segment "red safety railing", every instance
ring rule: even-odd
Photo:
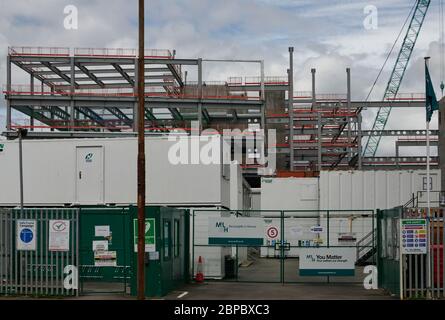
[[[129,57],[134,58],[138,56],[138,51],[134,48],[74,48],[74,56],[95,57]],[[170,50],[166,49],[144,49],[144,57],[147,58],[172,59],[173,56]]]
[[[19,46],[15,46],[11,47],[8,47],[8,54],[12,56],[70,56],[70,48],[66,47],[39,47]]]
[[[312,97],[312,92],[310,91],[300,91],[298,92],[294,92],[293,98],[298,100],[299,99],[311,99]]]
[[[248,76],[243,78],[241,77],[229,77],[227,81],[226,80],[227,85],[232,86],[254,85],[260,85],[261,83],[261,77],[259,76]],[[264,84],[267,85],[287,85],[288,81],[287,77],[277,76],[268,76],[264,77]]]
[[[287,77],[277,76],[267,76],[265,77],[264,78],[264,84],[267,85],[287,85],[288,83],[288,79]],[[255,77],[249,76],[251,77],[245,77],[244,80],[245,85],[257,85],[261,84],[261,77],[259,76],[253,76]]]
[[[230,86],[238,86],[243,84],[243,80],[242,77],[229,77],[227,81],[227,84]]]
[[[346,101],[347,99],[347,95],[345,94],[327,93],[323,93],[321,94],[316,94],[316,100],[319,101]]]
[[[9,55],[26,56],[70,56],[71,51],[69,47],[42,47],[20,46],[10,46],[8,50]],[[74,56],[95,57],[137,57],[138,53],[137,49],[133,48],[74,48]],[[172,59],[173,55],[171,51],[167,49],[151,49],[149,48],[144,51],[144,58],[161,59]],[[180,68],[176,67],[177,71],[180,72]]]
[[[9,95],[21,95],[70,96],[71,94],[69,88],[57,89],[52,90],[49,86],[44,86],[42,91],[42,86],[34,86],[34,92],[30,85],[12,85],[9,90],[3,85],[3,93]],[[115,97],[133,97],[137,95],[132,87],[120,87],[116,88],[98,88],[76,89],[72,95],[79,96]],[[176,99],[199,99],[200,97],[196,89],[189,93],[182,93],[179,87],[170,86],[171,83],[166,83],[166,85],[171,87],[171,92],[160,91],[163,89],[162,88],[146,87],[145,97],[171,98]],[[259,97],[243,95],[236,95],[225,93],[219,94],[203,94],[202,99],[209,99],[234,100],[248,100],[259,101]]]

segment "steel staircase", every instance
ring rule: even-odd
[[[356,265],[363,266],[371,264],[370,259],[376,254],[377,250],[377,245],[376,228],[367,234],[360,240],[356,244]]]

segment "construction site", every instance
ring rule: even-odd
[[[340,292],[347,299],[369,299],[408,298],[445,299],[444,275],[445,139],[445,101],[438,93],[434,101],[425,85],[424,73],[418,73],[418,92],[399,92],[425,18],[434,1],[416,0],[395,48],[399,50],[392,67],[382,99],[353,99],[354,68],[348,68],[334,81],[343,83],[343,92],[318,92],[317,69],[309,68],[311,87],[295,89],[294,47],[290,44],[287,52],[288,66],[279,74],[265,74],[267,62],[260,57],[245,60],[202,57],[177,58],[176,49],[144,49],[144,56],[136,49],[9,46],[6,59],[6,82],[3,87],[6,109],[6,125],[0,147],[0,296],[35,295],[75,297],[110,293],[128,298],[137,296],[139,259],[138,226],[138,130],[144,130],[145,158],[145,296],[176,299],[177,292],[186,290],[190,299],[262,299],[253,292],[252,285],[280,284],[273,299],[304,299],[303,292],[318,288],[314,299],[330,299]],[[412,130],[388,128],[387,123],[392,110],[423,110],[435,102],[438,106],[438,129]],[[236,74],[222,81],[204,69],[209,64],[248,64],[257,69],[257,74]],[[378,155],[381,141],[388,138],[395,140],[392,154]],[[372,129],[362,129],[364,111],[375,111]],[[409,243],[405,224],[418,227],[414,245]],[[418,154],[404,155],[401,149],[418,146]],[[318,261],[307,259],[310,255],[341,257]],[[74,279],[67,287],[65,278],[70,273]],[[429,146],[437,149],[437,155],[430,156]],[[143,102],[138,82],[143,79]],[[238,288],[239,296],[228,294],[234,288]],[[142,106],[145,119],[138,119]],[[66,231],[54,229],[62,223]]]

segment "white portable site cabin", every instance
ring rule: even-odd
[[[353,234],[358,241],[367,235],[372,228],[372,218],[359,216],[365,215],[377,209],[387,209],[403,205],[412,199],[413,195],[417,196],[417,192],[421,191],[425,194],[428,187],[434,191],[440,190],[440,170],[431,170],[430,180],[428,183],[425,170],[359,171],[322,171],[319,178],[262,178],[261,197],[261,210],[297,210],[293,212],[287,212],[284,229],[285,241],[296,247],[300,241],[311,241],[315,235],[310,229],[319,223],[321,227],[326,231],[326,211],[329,210],[331,219],[329,234],[331,241],[330,245],[341,245],[340,239],[343,234]],[[278,211],[274,213],[262,213],[265,218],[266,225],[280,230],[280,220]],[[276,253],[274,247],[261,247],[261,257],[273,257]],[[286,254],[294,257],[299,255],[299,248],[291,248]],[[437,204],[439,200],[438,193],[432,193],[431,200]],[[315,217],[318,210],[322,210],[323,218],[319,220]],[[315,218],[300,218],[311,215]],[[362,214],[360,210],[368,210]]]
[[[28,206],[95,205],[125,205],[137,203],[137,138],[89,138],[82,139],[23,140],[24,203]],[[230,208],[230,170],[240,170],[230,163],[230,149],[222,147],[226,142],[215,136],[213,141],[214,152],[209,151],[209,137],[181,136],[183,146],[195,144],[195,149],[188,149],[181,163],[174,163],[179,161],[178,141],[170,141],[166,136],[146,137],[146,179],[147,185],[146,202],[151,205],[190,206],[213,206]],[[15,206],[20,203],[19,190],[19,143],[15,140],[3,142],[4,146],[0,154],[0,206]],[[197,157],[200,149],[202,157]]]

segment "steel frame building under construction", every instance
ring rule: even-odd
[[[415,108],[424,106],[424,96],[412,94],[399,94],[396,98],[383,101],[352,101],[351,96],[351,71],[347,69],[345,75],[346,94],[319,94],[316,89],[316,70],[312,68],[312,90],[308,92],[294,92],[293,80],[293,48],[289,48],[290,66],[285,76],[264,76],[264,62],[260,60],[207,60],[199,58],[178,59],[174,51],[147,48],[145,56],[145,121],[147,134],[164,133],[180,128],[191,131],[191,121],[198,121],[200,131],[207,128],[213,128],[220,132],[225,129],[276,129],[277,176],[316,176],[320,170],[341,169],[406,169],[423,168],[426,160],[424,156],[399,156],[399,147],[425,144],[425,131],[413,130],[382,130],[378,132],[361,129],[362,110],[369,108]],[[17,134],[16,128],[29,128],[28,138],[111,137],[136,134],[137,96],[137,52],[132,49],[56,48],[10,47],[7,58],[7,81],[4,92],[7,103],[7,130],[2,134],[13,139]],[[224,81],[203,81],[203,62],[226,63],[252,63],[259,66],[259,75],[251,77],[232,77]],[[388,157],[362,157],[362,139],[376,134],[398,138],[395,155]],[[25,85],[15,83],[16,73],[20,69],[29,74],[29,83]],[[254,177],[261,164],[244,164],[244,175]],[[13,109],[29,117],[29,123],[14,123],[12,115]],[[195,69],[194,81],[187,81],[191,68]],[[432,157],[432,166],[437,167],[438,157]],[[243,150],[246,154],[257,150]],[[432,135],[437,137],[437,130],[433,130]]]

